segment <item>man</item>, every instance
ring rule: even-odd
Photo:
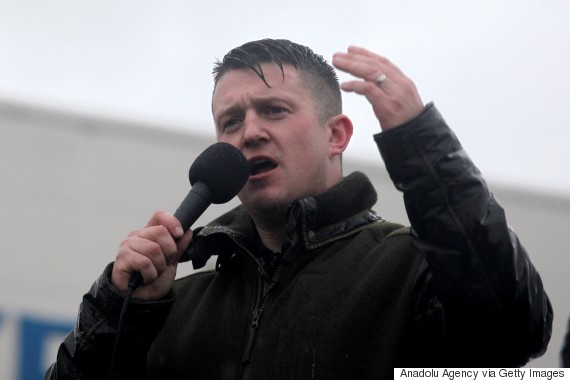
[[[48,372],[47,378],[99,378],[107,376],[112,359],[116,363],[112,371],[115,378],[197,379],[363,379],[392,378],[394,367],[514,367],[544,353],[551,333],[552,310],[539,276],[483,179],[433,105],[424,106],[412,81],[387,59],[357,46],[334,55],[332,64],[356,77],[340,87],[367,97],[383,131],[374,136],[395,186],[403,192],[412,229],[387,222],[371,210],[377,197],[364,173],[352,173],[343,178],[341,157],[351,138],[353,125],[342,111],[340,90],[334,69],[308,48],[283,40],[253,41],[231,51],[216,65],[212,107],[217,139],[234,145],[242,151],[250,163],[250,178],[238,196],[243,204],[204,227],[184,232],[174,216],[157,211],[143,229],[132,232],[122,243],[115,260],[84,298],[77,326],[60,347],[57,361]],[[127,312],[119,349],[114,347],[122,300],[133,272],[141,272],[145,282],[135,290]],[[212,255],[217,255],[216,270],[202,272],[174,281],[178,260],[192,260],[199,267]]]

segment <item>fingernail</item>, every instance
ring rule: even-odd
[[[179,226],[178,225],[175,229],[176,238],[177,237],[181,237],[184,233],[183,229]]]

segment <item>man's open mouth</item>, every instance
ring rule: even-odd
[[[254,176],[255,175],[266,172],[270,171],[277,167],[276,163],[270,160],[266,159],[258,159],[250,162],[250,175]]]

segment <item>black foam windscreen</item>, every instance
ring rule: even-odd
[[[189,179],[192,186],[197,182],[201,182],[207,186],[213,194],[212,203],[219,204],[227,202],[233,198],[241,189],[246,183],[249,176],[249,165],[245,157],[240,150],[228,143],[223,142],[219,142],[212,145],[202,152],[196,159],[191,166],[189,172]]]

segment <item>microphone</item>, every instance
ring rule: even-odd
[[[225,203],[235,197],[249,179],[249,165],[246,158],[239,150],[229,143],[219,142],[212,145],[200,154],[191,166],[189,172],[189,179],[192,186],[191,190],[173,215],[180,221],[185,232],[212,203],[217,204]]]
[[[184,231],[188,230],[192,225],[212,203],[217,204],[226,203],[236,196],[248,180],[250,171],[248,161],[239,149],[228,143],[219,142],[210,146],[199,155],[190,167],[189,178],[192,188],[175,212],[174,215],[180,222]],[[143,280],[142,275],[138,272],[134,272],[129,282],[129,287],[133,289],[139,286]]]

